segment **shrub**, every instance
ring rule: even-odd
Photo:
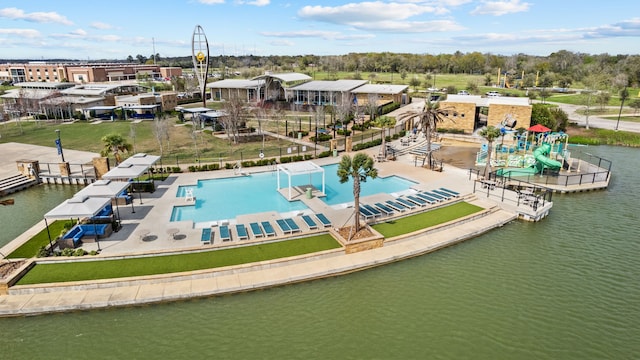
[[[84,249],[80,248],[79,248],[74,251],[73,256],[83,256],[87,254],[87,253]]]
[[[293,159],[289,156],[282,156],[284,157],[280,157],[280,163],[284,164],[285,163],[290,163],[292,160]]]
[[[338,135],[342,135],[349,136],[351,134],[351,130],[346,130],[341,129],[337,130],[337,132]]]
[[[322,158],[331,156],[332,155],[332,151],[330,150],[326,150],[328,151],[324,151],[318,154],[318,158]]]
[[[45,257],[49,256],[49,252],[46,248],[46,246],[41,246],[38,250],[36,254],[36,257],[40,258],[41,257]]]

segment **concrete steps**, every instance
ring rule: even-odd
[[[17,175],[11,176],[0,180],[0,194],[7,194],[22,190],[37,184],[37,179],[31,179],[23,175],[19,174]]]

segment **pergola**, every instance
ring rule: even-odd
[[[77,195],[72,198],[65,201],[44,215],[45,223],[47,229],[50,245],[51,243],[51,235],[48,226],[47,219],[71,219],[92,218],[97,214],[111,202],[111,199],[107,197],[99,197],[79,196]],[[99,248],[97,231],[95,240]]]
[[[114,181],[104,179],[98,180],[79,191],[73,197],[96,197],[107,198],[111,199],[116,197],[131,185],[127,182],[119,181]],[[118,204],[115,200],[118,223],[120,222],[120,217]],[[132,202],[132,210],[133,208],[133,200]]]
[[[128,161],[136,155],[127,159],[103,175],[102,174],[102,179],[110,180],[129,181],[139,177],[143,174],[148,171],[148,168],[158,159],[152,160],[147,158],[147,161],[154,161],[150,163],[145,163],[142,160],[142,164],[133,163],[137,160]],[[142,199],[140,191],[139,194],[140,204],[142,204]]]
[[[316,164],[310,161],[304,162],[297,162],[293,163],[281,164],[277,165],[277,189],[280,190],[280,171],[284,172],[288,177],[288,200],[292,200],[291,185],[291,179],[293,176],[306,175],[310,176],[315,173],[322,173],[322,193],[325,194],[325,180],[324,169]]]

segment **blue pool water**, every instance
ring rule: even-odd
[[[196,186],[179,186],[176,197],[184,197],[188,188],[192,190],[196,200],[195,205],[173,207],[171,221],[179,221],[190,220],[196,222],[206,222],[227,219],[232,219],[239,215],[271,211],[283,212],[299,211],[309,209],[302,201],[289,201],[277,192],[277,172],[272,172],[253,174],[248,176],[218,179],[199,180]],[[353,201],[352,181],[341,184],[336,174],[338,165],[323,166],[325,173],[325,190],[326,196],[321,198],[327,205],[334,205]],[[406,190],[416,183],[397,176],[393,176],[384,178],[370,179],[361,184],[361,196],[365,196],[380,193],[392,193]],[[318,189],[322,189],[322,177],[320,173],[309,176],[297,176],[292,178],[292,186],[298,186],[311,184]],[[285,189],[288,185],[288,179],[286,174],[280,173],[280,187]]]

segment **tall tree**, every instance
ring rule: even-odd
[[[132,151],[132,145],[128,143],[122,135],[116,133],[112,133],[102,137],[101,140],[104,144],[104,147],[100,154],[105,157],[112,153],[117,164],[121,163],[121,158],[120,153],[126,153]]]
[[[382,129],[383,129],[382,140],[382,154],[385,160],[387,158],[386,137],[385,130],[392,127],[396,125],[396,119],[391,117],[385,116],[381,116],[374,121],[374,126],[378,127]]]
[[[440,108],[440,102],[433,102],[426,98],[423,108],[420,110],[409,111],[398,116],[398,120],[402,121],[417,118],[420,129],[426,138],[427,144],[426,148],[428,155],[429,165],[430,169],[432,165],[431,136],[437,132],[437,125],[449,119],[448,114],[454,109],[444,108]]]
[[[375,179],[378,174],[377,169],[374,168],[374,161],[370,156],[365,153],[356,153],[352,158],[348,155],[343,156],[338,166],[337,175],[339,178],[340,183],[344,183],[352,179],[353,183],[354,208],[355,214],[355,221],[354,225],[356,234],[360,229],[360,204],[359,200],[362,182],[366,182],[367,178]]]
[[[485,139],[488,143],[487,154],[487,158],[483,176],[486,178],[488,177],[491,171],[491,158],[493,146],[493,142],[501,135],[501,130],[493,126],[487,126],[480,130],[479,135]]]

